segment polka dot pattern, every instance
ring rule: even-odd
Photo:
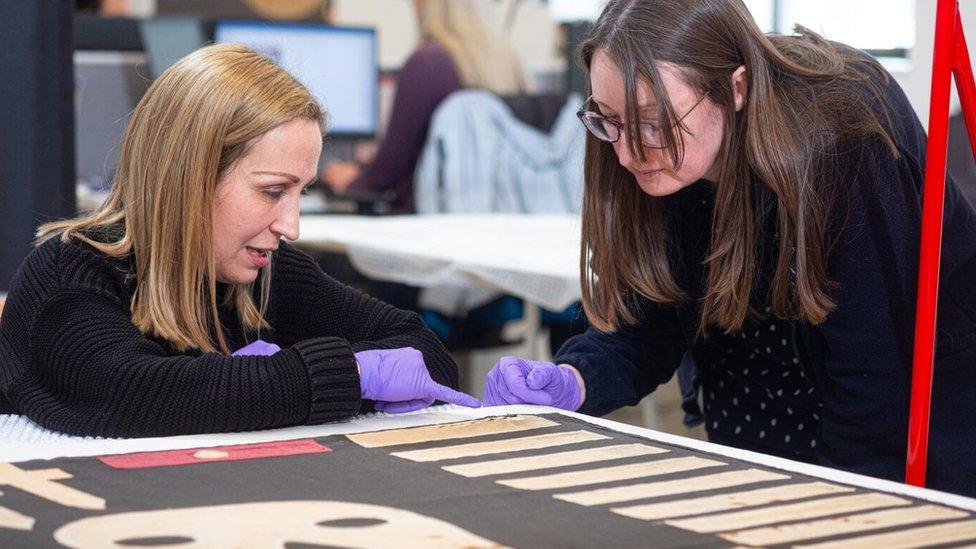
[[[789,322],[769,318],[763,321],[747,324],[739,334],[709,336],[704,345],[705,362],[699,368],[707,430],[722,437],[736,439],[767,448],[778,454],[808,458],[814,456],[822,409],[822,398],[804,372],[797,350],[792,341],[793,326]],[[770,317],[770,308],[763,310]]]

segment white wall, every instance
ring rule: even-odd
[[[418,32],[415,13],[409,0],[336,0],[333,5],[334,14],[337,24],[373,27],[377,29],[379,45],[379,63],[382,70],[395,70],[400,68],[417,44]]]
[[[896,80],[906,93],[924,126],[928,125],[929,106],[930,98],[935,24],[936,0],[916,0],[916,37],[915,46],[911,53],[911,70],[904,72],[893,72]],[[964,30],[968,43],[970,56],[976,59],[976,9],[971,2],[961,2],[961,12]],[[952,111],[957,113],[959,104],[954,90],[953,93]]]
[[[526,70],[530,72],[559,71],[563,70],[565,64],[561,56],[557,55],[557,23],[552,19],[547,4],[523,2],[517,8],[516,14],[511,28],[504,34],[521,61]]]

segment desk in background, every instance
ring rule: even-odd
[[[371,278],[402,283],[452,294],[460,288],[481,292],[484,301],[500,293],[514,295],[526,302],[525,328],[526,347],[538,355],[542,308],[559,312],[581,299],[579,275],[580,221],[575,215],[457,214],[378,217],[344,216],[302,216],[301,235],[295,245],[313,251],[344,252],[356,268]]]

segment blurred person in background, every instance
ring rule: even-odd
[[[103,17],[127,17],[131,16],[131,11],[127,0],[76,0],[75,5],[76,12],[87,13],[93,13]]]
[[[358,192],[379,193],[390,191],[394,193],[393,213],[413,213],[413,178],[415,169],[426,139],[432,115],[440,103],[453,92],[463,88],[480,88],[502,95],[522,93],[527,90],[526,77],[516,56],[491,27],[491,2],[487,0],[415,0],[414,5],[420,27],[421,43],[408,59],[397,75],[396,93],[387,130],[373,161],[365,166],[350,162],[332,161],[323,168],[321,179],[336,193],[354,195]]]

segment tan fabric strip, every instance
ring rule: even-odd
[[[33,529],[35,523],[35,519],[2,506],[0,506],[0,529],[12,529],[28,531]],[[3,492],[0,492],[0,496],[2,496]]]
[[[712,512],[736,510],[742,508],[801,499],[809,497],[853,491],[853,488],[819,482],[782,486],[719,495],[640,505],[612,509],[613,512],[621,515],[644,520],[656,520],[686,516],[699,515]]]
[[[976,520],[967,520],[886,533],[850,538],[826,543],[800,546],[804,548],[819,549],[842,546],[846,549],[904,549],[937,546],[960,542],[976,540]]]
[[[820,520],[747,530],[730,533],[718,534],[723,538],[733,542],[749,545],[769,545],[795,542],[838,535],[934,521],[956,519],[968,516],[965,512],[954,509],[932,505],[923,505]]]
[[[682,457],[648,462],[562,473],[526,478],[498,480],[499,484],[525,490],[535,490],[556,489],[647,477],[725,465],[725,463],[713,460],[696,457]]]
[[[683,529],[701,533],[708,533],[741,529],[784,522],[806,520],[819,517],[890,507],[909,505],[910,501],[890,495],[879,493],[867,493],[821,499],[805,502],[685,519],[666,521],[668,525]]]
[[[365,448],[372,448],[419,443],[515,432],[519,432],[555,426],[555,422],[541,417],[519,415],[521,416],[496,417],[453,423],[348,435],[348,439]]]
[[[55,481],[71,479],[72,475],[60,469],[24,470],[11,463],[0,462],[0,485],[8,485],[64,506],[83,509],[102,510],[106,508],[105,500],[74,488],[61,484]]]
[[[553,496],[557,499],[588,506],[597,505],[677,494],[704,491],[767,481],[789,479],[786,475],[755,469],[733,471],[684,479],[642,483],[626,486],[560,494]]]
[[[443,467],[446,471],[467,477],[479,477],[492,475],[522,472],[634,457],[664,453],[668,450],[642,444],[626,444],[532,456],[488,461]]]
[[[395,456],[413,461],[422,462],[436,461],[501,453],[535,449],[572,444],[590,441],[608,439],[609,437],[586,431],[579,431],[555,433],[485,442],[473,443],[420,450],[397,452],[391,454]]]

